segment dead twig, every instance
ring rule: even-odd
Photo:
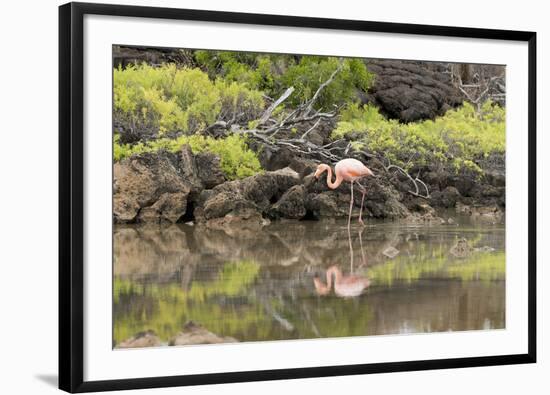
[[[430,199],[430,195],[429,190],[427,186],[423,181],[419,179],[418,175],[414,179],[406,170],[399,166],[390,164],[385,168],[388,173],[390,170],[395,169],[399,171],[400,173],[404,175],[411,181],[415,188],[415,191],[408,190],[407,192],[414,196],[419,197],[426,199]],[[423,196],[420,192],[419,184],[424,187],[426,192]]]

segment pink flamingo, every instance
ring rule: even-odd
[[[355,297],[360,295],[363,291],[366,288],[370,285],[370,281],[368,278],[352,275],[344,276],[339,268],[333,265],[326,272],[326,279],[327,283],[326,285],[317,277],[314,278],[314,284],[316,291],[319,295],[326,295],[330,292],[332,285],[332,278],[334,275],[334,290],[336,295],[340,297]]]
[[[328,172],[327,177],[327,184],[329,188],[334,189],[338,188],[343,181],[349,181],[351,184],[351,193],[350,206],[348,220],[348,228],[351,222],[351,217],[354,199],[353,198],[353,185],[356,180],[361,189],[362,194],[361,207],[359,217],[360,224],[364,226],[362,215],[363,207],[366,190],[358,181],[361,178],[374,175],[372,171],[357,159],[347,158],[336,163],[335,168],[336,179],[332,183],[332,171],[331,167],[325,164],[319,164],[315,173],[315,177],[318,178],[326,171]]]

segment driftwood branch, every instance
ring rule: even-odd
[[[336,76],[343,69],[343,61],[340,61],[337,68],[333,71],[327,80],[321,83],[310,99],[285,115],[282,120],[276,120],[272,118],[273,111],[293,94],[294,87],[288,88],[278,99],[273,101],[260,118],[257,126],[253,129],[237,129],[235,133],[244,134],[259,142],[273,151],[277,151],[283,148],[288,148],[297,153],[309,156],[315,159],[334,163],[341,159],[344,153],[341,144],[342,140],[338,140],[323,146],[319,146],[311,142],[307,138],[311,132],[315,130],[323,119],[330,119],[337,115],[337,108],[333,111],[329,112],[313,108],[322,91],[333,82]],[[310,127],[299,137],[282,137],[276,136],[283,131],[288,131],[295,127],[299,127],[305,125]],[[313,125],[309,126],[312,121]]]
[[[274,119],[273,114],[277,108],[295,92],[295,87],[288,87],[278,99],[265,97],[271,104],[263,113],[255,127],[250,129],[237,123],[240,116],[234,114],[230,121],[220,120],[206,128],[204,132],[216,136],[220,135],[217,131],[221,129],[226,131],[230,130],[236,134],[246,135],[272,152],[276,152],[282,149],[289,149],[295,153],[322,162],[333,164],[350,155],[358,156],[365,155],[370,158],[372,156],[366,153],[354,152],[350,154],[351,148],[351,143],[343,139],[336,140],[324,145],[318,145],[308,140],[308,136],[320,125],[323,120],[333,118],[338,114],[339,108],[335,107],[332,111],[315,107],[315,103],[319,100],[324,89],[332,83],[343,67],[343,60],[340,60],[338,65],[328,78],[320,84],[310,99],[293,109],[287,111],[281,119]],[[285,133],[294,128],[307,129],[300,135]]]
[[[259,121],[259,125],[264,125],[271,116],[271,115],[275,109],[291,95],[294,91],[294,87],[289,87],[276,101],[272,103],[264,113],[260,119]]]
[[[386,171],[389,172],[393,169],[395,169],[399,172],[407,177],[415,187],[415,191],[408,190],[407,192],[414,196],[419,197],[426,199],[430,199],[430,195],[429,190],[426,184],[421,180],[420,180],[418,175],[414,178],[405,170],[401,167],[393,164],[389,164],[386,168],[385,166]],[[425,194],[421,194],[420,191],[419,185],[423,186],[424,190],[425,190]]]

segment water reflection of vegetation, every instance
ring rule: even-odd
[[[332,297],[320,299],[312,295],[301,299],[299,305],[286,303],[282,294],[269,297],[257,296],[253,289],[253,285],[259,274],[259,265],[251,261],[225,263],[213,281],[194,281],[187,291],[179,283],[155,284],[145,284],[116,277],[114,281],[114,294],[115,312],[114,339],[117,343],[132,336],[137,332],[153,329],[163,341],[167,341],[179,331],[189,319],[199,322],[215,333],[223,336],[230,335],[239,339],[256,340],[263,340],[275,338],[306,338],[326,336],[335,337],[342,336],[365,335],[373,314],[369,305],[355,300],[340,300]],[[282,325],[277,320],[284,320],[288,326]]]
[[[395,281],[404,281],[410,283],[421,278],[439,276],[446,278],[458,278],[464,281],[475,280],[486,281],[499,280],[503,280],[505,276],[505,256],[504,252],[487,253],[475,253],[467,259],[450,259],[446,253],[434,254],[436,256],[428,257],[422,255],[422,249],[418,249],[419,255],[413,258],[406,256],[400,256],[395,259],[382,264],[376,265],[367,270],[368,276],[374,284],[390,286]]]
[[[472,280],[490,281],[495,280],[503,280],[505,276],[505,255],[502,251],[497,253],[482,253],[478,254],[467,261],[462,263],[458,262],[448,267],[447,271],[451,277],[457,277],[465,281]]]
[[[248,287],[256,278],[259,272],[260,266],[258,263],[251,261],[242,261],[238,262],[233,262],[224,264],[215,281],[206,283],[204,282],[193,282],[190,289],[186,294],[186,297],[197,302],[203,302],[209,297],[217,295],[230,296],[228,297],[246,295],[246,291]]]
[[[244,305],[232,311],[224,311],[222,320],[222,307],[216,303],[204,303],[208,298],[224,296],[229,297],[246,296],[248,286],[256,279],[259,269],[259,264],[251,261],[227,263],[223,265],[216,280],[211,282],[193,282],[190,290],[185,290],[178,284],[173,283],[165,284],[141,284],[127,280],[115,278],[114,283],[114,298],[116,318],[114,328],[114,339],[118,342],[129,337],[142,330],[153,329],[163,340],[167,340],[181,329],[185,322],[192,319],[205,324],[211,330],[218,334],[241,332],[252,322],[262,319],[263,312],[259,309]],[[117,306],[130,302],[129,311],[124,311]]]
[[[167,342],[180,331],[188,320],[196,321],[218,336],[230,336],[242,341],[369,335],[412,332],[481,329],[487,327],[501,329],[504,325],[504,282],[505,270],[504,231],[498,228],[450,228],[438,227],[405,229],[391,225],[381,225],[363,233],[363,250],[358,236],[351,238],[354,248],[350,251],[346,228],[301,222],[294,225],[271,225],[266,232],[256,235],[207,231],[190,227],[150,228],[132,227],[118,228],[115,234],[114,287],[114,344],[145,330],[154,330],[163,342]],[[356,274],[365,275],[371,280],[371,287],[357,299],[343,299],[332,296],[318,297],[313,289],[313,276],[336,263],[345,274],[355,270]],[[466,238],[472,249],[488,247],[495,248],[494,252],[471,251],[465,258],[455,258],[450,251],[459,238]],[[383,254],[391,246],[400,252],[393,260]]]

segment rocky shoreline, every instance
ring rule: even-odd
[[[174,346],[206,344],[235,343],[239,341],[235,338],[226,336],[224,337],[216,335],[201,325],[192,321],[188,321],[184,325],[181,331],[169,340],[167,344],[162,342],[156,333],[152,330],[140,332],[114,346],[117,348],[141,348],[145,347]]]
[[[278,168],[239,180],[226,180],[220,166],[220,159],[212,153],[193,154],[189,146],[184,146],[178,154],[164,151],[135,155],[114,164],[113,198],[114,202],[114,224],[139,223],[171,223],[190,222],[204,224],[214,227],[239,224],[257,228],[272,221],[283,219],[297,220],[347,217],[350,194],[349,184],[345,183],[335,190],[328,189],[325,178],[316,179],[313,175],[318,162],[298,157]],[[377,176],[364,179],[367,190],[364,218],[402,219],[414,223],[437,223],[442,221],[435,212],[440,208],[454,208],[459,212],[491,221],[501,221],[505,205],[505,176],[503,167],[485,171],[484,175],[466,174],[457,175],[448,171],[426,167],[414,171],[421,171],[430,192],[429,199],[417,197],[410,193],[411,185],[407,178],[388,174],[382,165],[367,163]],[[355,206],[359,207],[361,195],[355,193]]]

